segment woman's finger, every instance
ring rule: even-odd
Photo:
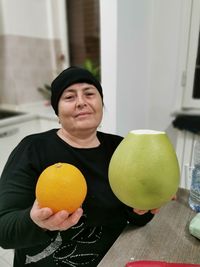
[[[138,214],[141,215],[142,215],[148,212],[148,210],[144,210],[136,209],[134,207],[133,211]]]
[[[83,214],[83,212],[82,208],[78,208],[74,213],[69,216],[67,220],[63,221],[60,225],[58,225],[59,230],[64,231],[62,230],[66,230],[71,227],[78,223],[78,222]]]
[[[160,209],[156,208],[158,209],[153,209],[149,211],[153,214],[154,214],[158,213]]]
[[[32,207],[30,214],[31,219],[35,222],[37,222],[45,220],[50,217],[53,213],[51,209],[49,208],[40,208],[38,203],[36,199]]]
[[[177,195],[174,195],[172,198],[172,200],[176,200],[177,199]]]
[[[45,226],[45,228],[49,229],[50,230],[59,230],[59,225],[69,218],[69,213],[65,210],[61,210],[63,211],[60,211],[54,214],[53,215],[43,222]]]

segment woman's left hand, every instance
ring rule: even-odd
[[[145,213],[149,212],[149,211],[149,210],[145,210],[135,209],[134,207],[133,211],[138,214],[141,215],[145,214]],[[160,209],[158,208],[156,209],[154,209],[150,210],[150,212],[153,214],[154,214],[158,213]]]
[[[142,215],[148,212],[149,210],[145,210],[135,209],[134,207],[133,211],[138,214],[141,215]],[[153,215],[154,214],[158,213],[160,209],[158,208],[156,208],[151,210],[150,211]],[[175,194],[172,198],[172,200],[176,200],[177,198],[177,197]]]

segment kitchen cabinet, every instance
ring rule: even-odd
[[[37,133],[48,130],[49,129],[56,128],[60,127],[57,121],[52,119],[52,120],[48,118],[47,119],[38,117],[39,116],[35,116],[35,117],[27,119],[26,121],[22,121],[22,122],[19,121],[10,125],[0,127],[0,173],[1,175],[4,166],[11,152],[20,141],[26,136],[30,134]]]
[[[49,119],[45,118],[41,118],[39,119],[40,127],[40,131],[44,131],[55,128],[60,128],[59,123],[57,119]]]

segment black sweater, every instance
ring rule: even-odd
[[[132,208],[127,207],[117,199],[110,189],[108,178],[108,168],[111,157],[114,151],[123,138],[119,136],[97,132],[100,143],[99,147],[84,149],[71,147],[56,135],[56,128],[46,132],[32,135],[25,137],[13,151],[10,156],[3,171],[0,181],[0,245],[4,248],[14,248],[15,252],[14,267],[20,267],[27,266],[50,267],[85,266],[89,267],[96,266],[122,231],[125,226],[129,223],[140,226],[144,225],[152,219],[153,215],[150,213],[143,215],[138,215],[132,212]],[[78,224],[71,228],[65,231],[44,231],[33,223],[30,217],[30,210],[35,199],[35,187],[39,176],[45,168],[58,162],[64,162],[72,164],[79,168],[86,179],[88,190],[86,198],[83,204],[84,213]]]

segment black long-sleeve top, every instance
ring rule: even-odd
[[[126,206],[117,199],[110,188],[108,178],[108,168],[111,157],[116,148],[122,140],[120,136],[97,132],[100,145],[94,148],[75,148],[71,146],[58,137],[56,128],[43,133],[35,134],[25,137],[13,151],[10,156],[3,171],[0,181],[0,245],[4,248],[15,248],[14,267],[32,266],[43,267],[65,267],[69,266],[74,267],[81,266],[92,267],[96,266],[125,227],[129,223],[140,226],[144,225],[154,217],[150,212],[144,215],[138,215],[132,212],[132,208]],[[47,167],[58,162],[64,162],[72,164],[80,169],[86,179],[88,189],[86,198],[83,204],[84,213],[78,224],[71,228],[65,231],[45,231],[37,226],[30,218],[30,211],[35,199],[35,189],[38,178],[42,171]]]

